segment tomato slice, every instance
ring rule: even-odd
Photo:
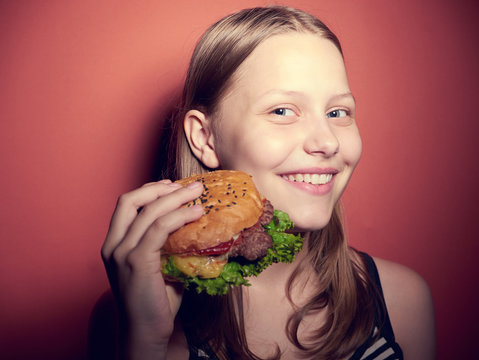
[[[226,253],[231,247],[233,243],[233,240],[230,240],[230,241],[222,243],[214,247],[209,248],[196,251],[195,253],[202,256],[213,255],[220,255]]]

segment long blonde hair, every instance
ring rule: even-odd
[[[236,70],[258,45],[272,36],[289,32],[312,33],[332,41],[342,54],[339,40],[319,19],[303,11],[287,7],[272,6],[244,10],[226,17],[209,28],[199,41],[192,56],[185,83],[181,103],[171,122],[172,136],[170,140],[166,176],[176,179],[211,170],[205,167],[191,152],[183,130],[183,120],[186,112],[192,109],[198,109],[214,120],[217,107]],[[328,224],[324,229],[308,234],[308,262],[316,272],[320,285],[311,300],[291,316],[287,324],[287,335],[304,356],[328,359],[341,358],[350,353],[367,339],[373,327],[375,309],[380,301],[367,275],[360,266],[351,260],[345,239],[339,206],[337,205]],[[189,292],[185,295],[180,313],[186,330],[192,340],[199,343],[208,341],[222,358],[257,358],[248,348],[245,335],[241,289],[237,288],[232,290],[228,296],[211,298]],[[298,328],[304,316],[327,308],[327,321],[313,333],[304,345],[298,338]],[[291,300],[291,290],[296,278],[304,269],[304,265],[297,268],[290,279],[286,295]]]

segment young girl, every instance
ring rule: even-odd
[[[361,141],[355,121],[355,101],[349,87],[340,45],[335,35],[316,18],[299,10],[276,6],[245,10],[222,19],[203,35],[191,59],[180,108],[171,125],[174,136],[171,142],[166,180],[150,183],[120,197],[102,252],[112,289],[118,305],[120,357],[131,359],[245,359],[273,358],[296,359],[433,359],[435,350],[434,323],[431,297],[427,285],[417,274],[402,266],[371,257],[348,247],[343,232],[338,202],[361,156]],[[183,187],[170,181],[219,168],[242,170],[252,175],[259,190],[275,207],[288,213],[305,240],[303,249],[292,264],[274,264],[257,277],[250,279],[252,287],[233,288],[227,296],[212,297],[182,290],[181,286],[163,281],[160,263],[160,250],[169,233],[202,216],[202,206],[179,208],[182,204],[198,197],[202,191],[201,184],[196,183]]]

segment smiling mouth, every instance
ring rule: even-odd
[[[306,183],[314,185],[323,185],[328,183],[331,182],[332,178],[333,178],[333,174],[329,173],[327,174],[294,174],[282,175],[282,178],[289,181],[301,183]]]

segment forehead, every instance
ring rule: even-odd
[[[333,42],[316,34],[294,32],[271,37],[259,45],[241,65],[232,77],[229,93],[245,90],[253,95],[258,92],[272,90],[279,88],[286,90],[333,92],[343,92],[348,91],[348,84],[346,72],[342,56]]]

